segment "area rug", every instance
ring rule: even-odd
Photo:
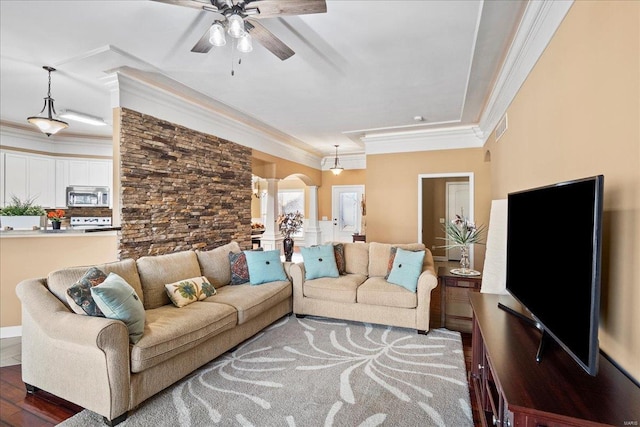
[[[467,379],[460,333],[442,329],[431,330],[428,335],[418,335],[415,330],[311,317],[300,319],[290,315],[275,323],[230,352],[226,353],[179,382],[148,400],[131,412],[121,427],[140,426],[310,426],[473,426]],[[103,425],[101,416],[86,410],[60,424],[65,427]]]

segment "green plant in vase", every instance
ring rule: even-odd
[[[42,217],[46,215],[46,211],[40,206],[35,204],[33,199],[22,200],[15,195],[11,197],[11,202],[6,206],[0,210],[0,220],[2,228],[6,230],[19,229],[36,229],[41,227],[43,221]]]
[[[441,246],[448,249],[459,248],[461,252],[460,268],[451,270],[454,274],[469,275],[476,275],[480,273],[470,269],[469,252],[470,245],[475,244],[484,244],[483,241],[486,231],[486,225],[476,226],[474,222],[470,221],[461,211],[461,215],[456,215],[455,219],[444,225],[445,238],[439,238],[446,240],[448,244]]]

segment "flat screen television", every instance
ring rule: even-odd
[[[604,177],[600,175],[512,193],[508,196],[506,287],[509,293],[529,311],[537,327],[542,331],[541,344],[536,360],[540,361],[546,339],[552,338],[589,374],[595,376],[598,368],[599,343],[598,338],[601,262],[603,193]]]

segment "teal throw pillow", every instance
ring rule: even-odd
[[[128,328],[129,334],[130,342],[134,344],[138,342],[144,333],[145,311],[142,303],[133,288],[121,277],[114,273],[110,273],[107,277],[101,284],[91,288],[91,293],[94,300],[102,312],[107,318],[120,320],[124,322]]]
[[[398,248],[393,262],[393,266],[388,276],[387,281],[394,284],[401,286],[413,292],[416,292],[418,279],[422,271],[422,267],[425,255],[425,251],[409,251]]]
[[[308,247],[304,247],[300,248],[303,259],[305,272],[305,280],[310,280],[323,277],[328,277],[335,278],[340,276],[337,266],[333,244],[326,244],[328,245],[323,245]]]
[[[284,281],[288,280],[280,258],[280,250],[270,250],[268,251],[244,251],[246,258],[248,267],[250,283],[252,285],[257,285],[277,281]]]

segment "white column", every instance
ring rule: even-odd
[[[276,221],[277,219],[277,205],[278,183],[278,179],[268,178],[270,179],[266,179],[267,185],[267,204],[267,209],[265,221],[265,231],[262,235],[261,241],[261,245],[265,250],[282,249],[282,242],[283,238],[277,227]]]
[[[309,192],[309,209],[307,223],[305,229],[305,245],[308,246],[321,244],[322,240],[321,231],[319,227],[318,214],[318,186],[308,186]]]

